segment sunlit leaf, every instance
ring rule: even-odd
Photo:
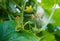
[[[52,7],[56,2],[56,0],[51,1],[53,0],[42,0],[42,6],[45,8],[49,8],[47,9],[51,8],[52,8]]]
[[[57,9],[56,9],[54,13],[53,18],[55,22],[54,24],[58,26],[60,26],[60,8],[59,8]]]
[[[60,0],[56,0],[57,4],[59,4],[60,6]]]
[[[46,31],[43,31],[43,33],[44,37],[40,40],[43,41],[56,41],[55,38],[55,36],[53,34]]]

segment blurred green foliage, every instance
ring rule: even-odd
[[[57,9],[53,8],[52,10],[52,7],[57,4],[60,5],[60,0],[42,0],[42,2],[40,3],[37,2],[37,0],[0,0],[0,41],[60,41],[60,28],[59,30],[60,27],[58,29],[58,26],[60,26],[60,13],[60,8]],[[36,26],[36,17],[39,15],[36,15],[38,5],[39,6],[40,6],[44,9],[44,13],[48,15],[48,18],[50,16],[52,12],[53,12],[54,15],[52,16],[51,20],[55,21],[53,22],[55,23],[51,22],[53,23],[48,23],[45,29],[46,30],[39,31],[42,30],[40,29],[44,27],[39,28]],[[53,11],[54,9],[55,9],[54,13]],[[42,23],[44,22],[39,21]]]

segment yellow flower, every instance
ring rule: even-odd
[[[22,25],[17,25],[15,30],[18,31],[20,31],[22,29]]]
[[[25,12],[29,12],[28,13],[32,12],[32,6],[30,5],[31,6],[26,6]]]
[[[18,16],[16,16],[15,20],[19,21],[20,19],[20,17]]]

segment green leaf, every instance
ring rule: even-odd
[[[60,8],[58,8],[54,11],[54,15],[52,17],[54,25],[60,26]],[[49,16],[50,16],[50,15],[52,11],[53,10],[48,9],[50,10],[46,9],[44,9],[46,14]]]
[[[55,22],[54,24],[58,26],[60,26],[60,8],[59,8],[57,9],[56,9],[54,13],[53,18]]]
[[[58,28],[55,34],[59,36],[60,36],[60,30]]]
[[[0,36],[0,41],[39,41],[38,37],[37,37],[31,33],[24,30],[20,31],[21,32],[17,32],[15,31],[16,23],[17,22],[11,21],[6,21],[2,23],[0,23],[0,34],[1,38]]]
[[[48,27],[47,31],[51,33],[55,32],[54,31],[54,25],[52,24],[48,24],[47,27]]]
[[[45,14],[47,14],[49,17],[50,15],[52,11],[53,10],[49,8],[49,9],[44,8]]]
[[[54,35],[50,34],[49,34],[42,40],[47,41],[56,41]]]
[[[55,36],[53,34],[46,31],[43,31],[43,35],[44,37],[40,40],[43,41],[56,41],[55,38]]]
[[[15,4],[13,4],[13,3],[9,1],[9,8],[8,8],[11,12],[16,13],[17,12],[16,9]]]
[[[7,5],[6,2],[7,4],[7,0],[2,0],[2,5],[6,10],[7,6],[6,8]]]
[[[51,1],[53,0],[42,0],[42,1],[41,5],[45,8],[49,8],[47,9],[51,8],[52,8],[52,7],[56,2],[56,0]]]
[[[17,4],[22,7],[24,5],[25,1],[26,0],[12,0],[14,4],[15,1],[16,3]]]
[[[60,41],[60,29],[58,29],[60,28],[56,29],[55,36],[56,40],[59,41]]]
[[[60,0],[57,0],[57,4],[59,4],[60,6]]]
[[[2,0],[0,0],[1,3]]]

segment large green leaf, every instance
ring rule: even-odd
[[[48,9],[51,8],[52,8],[52,7],[56,2],[56,0],[51,1],[53,0],[42,0],[42,1],[41,5],[45,8],[47,9],[48,7]]]
[[[55,1],[58,2],[56,3],[60,5],[60,0]]]
[[[54,11],[54,15],[52,17],[54,25],[60,26],[60,8],[58,8]],[[48,9],[50,10],[46,9],[44,9],[46,14],[49,16],[51,15],[52,10]]]
[[[38,37],[37,37],[31,33],[24,30],[20,31],[21,32],[17,32],[15,31],[16,23],[17,22],[11,21],[6,21],[2,23],[0,23],[0,34],[1,38],[0,36],[0,41],[39,41]]]
[[[49,34],[42,40],[45,41],[56,41],[54,35],[50,34]]]
[[[56,41],[55,38],[55,36],[53,34],[46,31],[43,31],[43,35],[44,37],[40,40],[43,41]]]
[[[54,13],[53,18],[55,22],[54,24],[57,24],[55,25],[60,26],[60,8],[56,9]]]

